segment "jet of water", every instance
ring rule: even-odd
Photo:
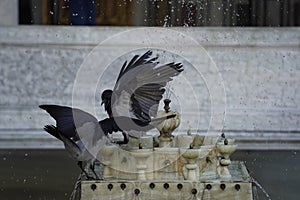
[[[264,194],[268,199],[268,200],[272,200],[271,199],[269,195],[266,190],[262,187],[260,183],[252,177],[251,176],[251,180],[258,188],[259,186],[259,188]]]

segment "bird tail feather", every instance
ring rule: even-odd
[[[55,126],[53,125],[46,125],[45,127],[44,125],[44,130],[50,134],[51,135],[60,140],[62,140],[60,136],[59,132]]]
[[[44,130],[53,136],[60,140],[66,145],[70,147],[72,147],[78,149],[80,148],[78,146],[72,139],[65,136],[53,125],[46,125],[44,128]]]

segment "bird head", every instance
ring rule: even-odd
[[[111,100],[112,94],[113,91],[111,90],[106,90],[102,92],[101,97],[102,100],[101,105],[105,104],[104,105],[105,107],[109,104]]]

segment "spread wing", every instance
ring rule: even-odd
[[[65,136],[69,138],[75,138],[79,137],[78,139],[86,141],[92,143],[103,138],[104,134],[96,118],[90,114],[79,109],[67,107],[68,106],[50,105],[39,105],[40,108],[45,110],[55,119],[57,128],[61,133]]]
[[[128,116],[133,117],[145,122],[150,122],[152,117],[155,117],[158,109],[159,102],[162,98],[165,91],[165,87],[168,82],[172,80],[172,78],[180,74],[183,70],[181,63],[176,63],[160,64],[156,61],[158,57],[150,58],[152,51],[147,51],[144,55],[140,56],[136,55],[129,63],[125,62],[121,70],[113,91],[112,102],[112,106],[113,116]]]

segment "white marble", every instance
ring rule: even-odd
[[[225,132],[237,138],[238,148],[251,149],[300,149],[300,109],[299,104],[300,100],[299,83],[300,71],[299,67],[300,59],[300,49],[299,28],[182,28],[171,28],[192,37],[203,46],[217,66],[222,77],[226,94],[226,105]],[[42,131],[43,124],[54,122],[48,115],[38,108],[38,104],[50,103],[71,105],[74,80],[80,66],[86,57],[97,44],[115,34],[135,28],[123,27],[75,27],[53,26],[24,26],[8,27],[0,26],[0,90],[1,94],[0,105],[0,135],[1,143],[0,148],[19,147],[33,148],[41,146],[58,148],[62,145],[58,142],[52,144],[53,140]],[[199,101],[201,109],[199,128],[204,133],[209,123],[210,104],[205,87],[201,82],[195,82],[195,87],[203,88]],[[176,133],[186,133],[189,128],[192,133],[196,133],[193,117],[193,106],[188,97],[183,103],[189,106],[185,112],[186,122],[184,120]],[[128,40],[124,41],[122,45],[133,45],[136,35],[128,35]],[[113,46],[106,46],[107,55],[111,55],[120,44]],[[106,116],[98,104],[97,117],[101,118]],[[39,138],[49,138],[41,141],[46,145],[39,145]],[[196,52],[191,50],[191,56],[198,56]],[[113,81],[117,73],[109,75]],[[22,137],[14,141],[13,137]],[[34,135],[31,142],[30,136]],[[6,142],[2,142],[4,137]]]

